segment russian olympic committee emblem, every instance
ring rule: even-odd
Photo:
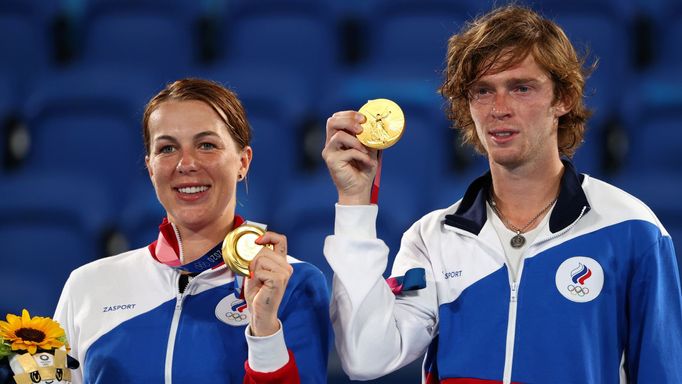
[[[583,256],[575,256],[564,261],[557,270],[555,278],[556,287],[561,294],[567,299],[574,302],[583,303],[593,300],[599,295],[603,287],[604,281],[604,273],[600,264],[595,260],[591,258]]]
[[[222,299],[217,305],[215,309],[215,316],[221,321],[232,326],[242,326],[248,324],[250,320],[250,314],[245,301],[236,297],[234,293],[231,293],[230,295]]]

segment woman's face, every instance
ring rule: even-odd
[[[218,114],[207,103],[192,100],[190,101],[171,101],[163,102],[151,113],[148,124],[150,143],[150,153],[145,159],[149,174],[159,200],[165,209],[169,220],[182,229],[198,231],[209,226],[220,228],[231,225],[234,215],[236,196],[236,183],[247,174],[252,155],[251,147],[239,149]]]

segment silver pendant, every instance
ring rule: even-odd
[[[525,243],[526,241],[524,237],[520,234],[518,233],[513,237],[512,237],[510,241],[510,245],[514,248],[518,248],[522,247]]]

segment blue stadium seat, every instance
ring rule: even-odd
[[[464,21],[475,14],[477,9],[470,2],[435,0],[424,1],[404,0],[385,0],[376,2],[365,16],[364,28],[369,38],[365,48],[368,59],[368,66],[376,68],[392,67],[412,76],[429,79],[434,78],[441,79],[441,73],[444,68],[448,41],[449,37],[461,29]]]
[[[477,166],[472,168],[465,173],[457,174],[441,180],[438,187],[430,191],[430,196],[428,200],[429,204],[426,208],[426,211],[429,212],[433,210],[446,208],[453,204],[462,198],[469,184],[488,170],[488,166],[485,158],[477,159]]]
[[[5,172],[5,156],[9,149],[7,140],[8,138],[8,122],[9,117],[13,112],[13,101],[12,90],[7,77],[2,73],[0,73],[0,178]]]
[[[23,168],[34,170],[67,170],[92,175],[104,175],[111,188],[121,190],[135,175],[144,174],[144,156],[140,130],[142,113],[146,99],[153,92],[147,78],[132,72],[119,73],[99,68],[90,68],[56,73],[36,83],[23,109],[31,138],[31,146]],[[124,199],[125,192],[116,196]]]
[[[14,83],[11,74],[0,72],[0,111],[4,114],[8,113],[8,111],[15,107],[19,99],[14,88]]]
[[[682,40],[682,4],[677,1],[668,1],[665,6],[661,6],[659,13],[654,15],[654,20],[656,24],[653,32],[656,37],[652,42],[654,50],[655,65],[660,66],[676,66],[678,69],[682,64],[682,51],[679,47]]]
[[[84,37],[81,63],[88,64],[93,63],[151,70],[150,74],[166,82],[174,80],[186,71],[194,63],[197,48],[194,42],[195,32],[195,23],[201,7],[190,5],[201,2],[185,1],[142,0],[91,0],[86,3],[84,19]]]
[[[112,212],[106,189],[97,183],[97,179],[89,179],[78,175],[59,173],[26,173],[2,180],[0,187],[0,240],[3,245],[2,270],[4,288],[0,294],[0,313],[20,313],[22,308],[28,308],[32,315],[51,316],[54,310],[63,285],[71,271],[79,266],[103,256],[104,249],[102,239],[111,223]]]
[[[165,212],[158,200],[150,179],[141,177],[130,184],[131,193],[120,212],[117,218],[117,229],[124,235],[129,249],[136,249],[147,245],[156,240],[158,236],[158,227],[165,216]]]
[[[679,165],[679,147],[682,142],[682,132],[679,128],[679,123],[682,118],[682,81],[679,76],[679,68],[671,66],[670,68],[662,68],[655,72],[651,72],[641,77],[638,83],[632,85],[634,92],[629,92],[623,104],[623,113],[628,123],[628,131],[630,135],[630,154],[625,171],[635,173],[647,172],[653,169],[660,171],[666,171],[678,176],[682,176]]]
[[[301,260],[309,262],[320,268],[327,278],[330,285],[332,272],[323,255],[323,246],[325,237],[333,233],[334,227],[334,204],[338,199],[336,190],[329,176],[318,174],[310,177],[291,180],[285,195],[279,199],[281,203],[274,209],[272,220],[268,222],[270,230],[284,234],[287,238],[288,250],[291,255]]]
[[[3,0],[0,4],[0,50],[4,54],[0,62],[0,72],[10,74],[20,79],[25,80],[45,70],[51,63],[52,49],[51,40],[51,18],[57,10],[56,1],[45,2],[22,0]]]
[[[220,63],[239,64],[243,65],[266,64],[271,68],[282,68],[298,72],[312,89],[319,87],[323,81],[332,71],[338,58],[338,45],[331,17],[327,9],[316,1],[296,0],[283,2],[275,0],[254,1],[239,1],[229,8],[223,20],[220,46],[223,53]]]

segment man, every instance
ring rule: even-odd
[[[672,239],[647,206],[621,190],[576,171],[570,160],[582,139],[588,114],[583,102],[584,79],[587,72],[567,37],[556,24],[525,8],[507,5],[479,18],[449,40],[445,80],[440,91],[449,101],[449,114],[466,141],[488,157],[491,172],[472,182],[462,199],[449,207],[429,213],[405,232],[391,274],[399,280],[424,273],[425,283],[411,290],[392,289],[382,278],[389,250],[376,236],[377,207],[368,203],[377,164],[376,151],[365,148],[354,136],[362,131],[363,115],[353,111],[337,112],[327,121],[327,140],[323,155],[339,194],[334,234],[326,239],[324,253],[335,273],[331,313],[336,335],[336,345],[345,370],[354,379],[368,379],[388,374],[426,353],[423,381],[430,383],[526,382],[531,383],[617,383],[621,382],[682,383],[682,296]]]

